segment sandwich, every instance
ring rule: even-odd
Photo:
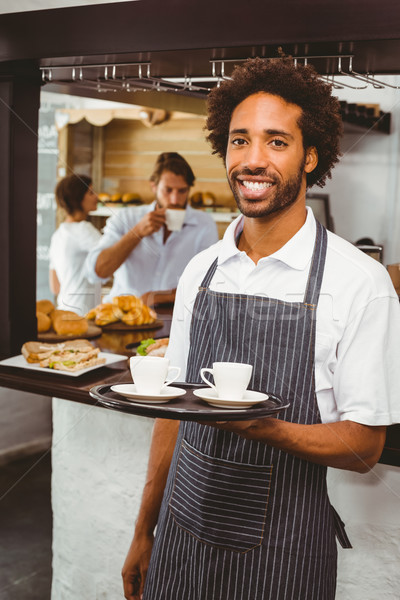
[[[61,371],[73,372],[88,368],[88,367],[100,365],[106,362],[106,358],[99,358],[100,348],[93,348],[87,352],[82,352],[76,349],[67,349],[54,351],[50,356],[40,361],[40,366],[44,368],[48,368]]]
[[[55,352],[65,351],[66,350],[75,352],[86,353],[92,351],[94,347],[87,340],[81,339],[73,340],[60,343],[44,343],[36,341],[29,341],[22,345],[21,352],[28,363],[39,363],[49,357]]]
[[[137,354],[144,356],[158,356],[162,357],[165,355],[169,342],[169,338],[161,338],[157,340],[151,338],[143,340],[137,349]]]

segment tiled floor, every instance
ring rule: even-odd
[[[0,600],[49,600],[51,587],[51,549],[52,521],[50,487],[51,471],[51,455],[41,454],[15,461],[0,468]]]

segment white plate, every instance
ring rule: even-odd
[[[193,390],[193,394],[207,402],[210,405],[218,408],[237,409],[242,409],[247,408],[264,401],[268,399],[269,395],[258,392],[247,390],[241,400],[223,399],[218,397],[216,391],[210,388],[200,388],[202,389]]]
[[[140,403],[146,403],[158,404],[165,403],[172,399],[186,394],[186,390],[179,388],[168,386],[162,390],[160,394],[156,395],[152,394],[139,394],[136,390],[135,384],[120,384],[111,386],[111,390],[124,396],[129,399],[133,399]]]
[[[97,358],[105,358],[106,362],[102,364],[93,366],[77,371],[63,371],[42,367],[40,367],[39,363],[28,363],[22,354],[0,361],[0,365],[15,367],[39,371],[43,373],[55,374],[76,377],[88,372],[123,360],[127,360],[128,356],[110,353],[100,352]]]

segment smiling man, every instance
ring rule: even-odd
[[[113,286],[110,293],[110,297],[126,294],[141,296],[143,301],[148,304],[170,303],[174,301],[176,287],[180,276],[191,258],[215,242],[218,238],[217,228],[212,218],[203,212],[192,209],[188,204],[190,188],[194,185],[195,176],[190,166],[182,156],[174,152],[166,152],[159,155],[150,179],[150,183],[155,197],[153,204],[136,207],[130,207],[118,212],[107,221],[103,237],[89,255],[86,264],[89,282],[105,282],[114,275]],[[166,222],[166,211],[170,208],[186,209],[183,227],[180,231],[169,231]]]
[[[339,102],[310,66],[294,67],[290,59],[251,59],[234,71],[233,76],[210,94],[208,124],[211,146],[225,161],[228,179],[242,215],[231,224],[222,240],[193,259],[186,269],[178,287],[168,355],[172,364],[182,367],[188,382],[200,383],[200,369],[218,361],[250,363],[254,367],[249,389],[281,396],[290,406],[276,417],[209,424],[186,422],[156,421],[146,484],[133,540],[122,572],[126,599],[167,600],[174,598],[193,600],[334,600],[336,585],[337,540],[346,548],[351,547],[342,522],[329,501],[326,485],[327,466],[365,473],[375,465],[384,446],[386,425],[399,421],[400,310],[397,295],[383,266],[319,225],[305,203],[306,188],[314,184],[322,186],[338,159],[341,124]]]

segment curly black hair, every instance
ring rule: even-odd
[[[236,66],[230,80],[225,80],[211,91],[208,98],[208,116],[205,128],[210,132],[207,138],[213,148],[213,153],[225,158],[228,142],[230,121],[235,108],[250,95],[263,92],[280,97],[287,102],[299,106],[302,110],[302,115],[299,120],[299,126],[302,132],[304,149],[315,146],[318,153],[318,164],[312,172],[307,174],[307,188],[313,185],[324,186],[327,177],[331,178],[331,170],[338,161],[340,154],[340,139],[343,129],[339,100],[331,95],[332,86],[322,81],[312,65],[295,65],[292,59],[285,57],[274,59],[251,58],[247,60],[240,66]]]

